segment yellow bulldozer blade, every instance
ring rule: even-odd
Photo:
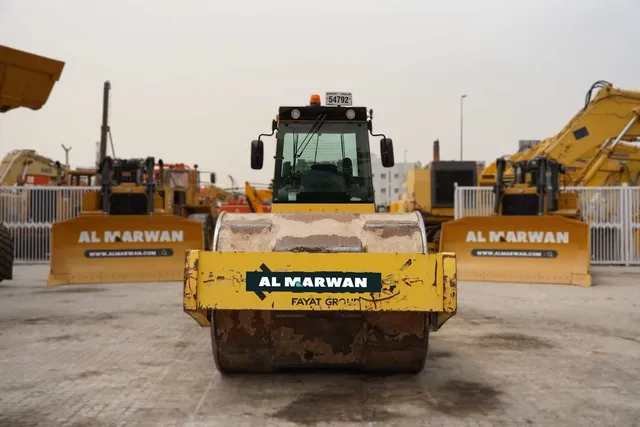
[[[82,215],[73,219],[52,224],[51,267],[47,285],[126,282],[181,281],[184,277],[184,264],[185,254],[188,249],[204,249],[202,223],[171,215],[120,215],[116,216],[94,215]]]
[[[183,307],[201,326],[210,326],[215,364],[221,372],[267,372],[282,369],[332,367],[381,372],[421,372],[425,362],[430,330],[435,331],[457,312],[456,260],[454,254],[427,254],[422,218],[419,214],[282,213],[252,214],[223,214],[218,219],[213,252],[189,251],[186,259]]]
[[[440,250],[457,254],[458,280],[530,283],[569,284],[584,286],[591,286],[590,262],[590,239],[589,224],[560,216],[548,215],[546,216],[471,216],[443,223],[440,238]]]

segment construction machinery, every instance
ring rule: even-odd
[[[591,287],[589,224],[583,222],[576,193],[561,191],[560,178],[566,173],[564,166],[551,158],[542,156],[512,164],[515,174],[515,183],[505,183],[503,174],[508,162],[504,159],[497,159],[497,179],[494,188],[493,216],[476,215],[471,211],[468,216],[443,223],[441,231],[440,250],[455,253],[458,260],[458,278],[462,280],[571,284]]]
[[[427,237],[427,245],[430,251],[435,252],[439,251],[439,242],[442,223],[454,219],[454,195],[456,186],[477,186],[477,170],[476,162],[470,161],[440,161],[439,140],[433,142],[433,161],[423,168],[416,168],[408,171],[405,183],[405,191],[400,200],[393,202],[390,207],[390,212],[412,212],[417,211],[421,213],[424,220]]]
[[[0,186],[25,185],[57,185],[66,171],[60,163],[39,154],[34,150],[26,149],[24,150],[14,150],[6,154],[0,163]]]
[[[75,216],[81,207],[81,199],[72,191],[53,191],[53,187],[64,187],[88,185],[94,178],[96,171],[89,169],[80,169],[72,170],[59,162],[38,154],[35,150],[14,150],[6,155],[0,164],[0,185],[5,187],[0,192],[0,222],[22,224],[11,229],[13,237],[24,243],[14,249],[15,256],[19,259],[48,260],[50,246],[49,229],[44,226],[32,226],[32,224],[50,224],[60,219]]]
[[[250,213],[261,213],[270,212],[271,210],[272,191],[269,189],[258,189],[248,182],[245,182],[245,192],[244,196],[241,196],[236,193],[236,197],[228,199],[222,204],[217,209],[221,212]]]
[[[559,133],[520,153],[510,156],[502,173],[501,181],[509,185],[517,181],[515,166],[539,158],[547,159],[564,165],[565,173],[560,175],[560,185],[578,187],[612,186],[623,184],[636,186],[640,178],[640,148],[634,144],[640,137],[640,92],[617,88],[607,81],[596,81],[586,94],[584,105]],[[572,238],[573,244],[560,246],[565,251],[577,251],[574,267],[562,262],[541,261],[543,266],[552,266],[554,270],[567,272],[572,271],[582,277],[585,273],[584,265],[586,257],[582,242],[594,241],[600,243],[594,247],[591,255],[595,260],[607,255],[601,253],[601,247],[614,247],[613,242],[619,241],[621,230],[593,227],[588,240],[584,240],[579,234]],[[478,256],[470,258],[470,254],[465,246],[466,255],[459,252],[461,278],[478,277],[490,272],[488,262],[478,263]],[[594,200],[580,200],[581,218],[602,217],[602,200],[598,203],[594,196]],[[495,186],[499,159],[485,168],[478,178],[480,186]],[[452,239],[460,238],[465,229],[461,224],[479,224],[472,222],[477,220],[460,218],[459,234],[453,233]],[[467,260],[477,267],[470,277],[466,272]],[[531,221],[520,223],[519,231],[533,226]],[[495,219],[484,219],[497,228],[496,222],[505,218]],[[560,214],[551,213],[554,222],[562,221],[554,217],[563,216],[562,209]],[[567,274],[561,274],[559,280],[567,279]],[[640,242],[640,230],[635,239]],[[451,248],[452,241],[443,248]],[[574,222],[564,224],[570,227]],[[528,270],[518,269],[526,274]]]
[[[539,157],[551,158],[565,166],[567,172],[563,177],[563,184],[569,186],[596,186],[615,185],[623,183],[635,186],[640,178],[640,148],[630,143],[637,141],[640,136],[640,92],[615,88],[610,82],[598,81],[593,84],[587,93],[584,105],[558,134],[544,140],[537,145],[525,151],[508,157],[509,162],[502,178],[508,183],[515,180],[514,169],[509,165]],[[496,179],[497,162],[492,162],[479,174],[478,181],[480,186],[494,186]],[[593,91],[600,89],[594,98]]]
[[[164,210],[178,216],[185,217],[202,223],[206,251],[211,249],[215,222],[217,214],[215,199],[206,196],[202,198],[200,191],[199,171],[196,164],[193,169],[183,163],[164,164],[161,159],[156,165],[156,171],[159,178],[159,191],[164,203]],[[215,184],[215,172],[210,175],[211,184]]]
[[[88,191],[83,194],[82,210],[76,218],[54,223],[52,227],[51,248],[51,268],[47,284],[51,286],[63,284],[85,283],[169,281],[182,280],[185,253],[186,249],[205,249],[204,227],[202,222],[176,215],[174,210],[166,210],[165,194],[160,194],[153,175],[155,160],[152,156],[145,159],[113,159],[107,155],[100,166],[101,189]]]
[[[253,185],[248,182],[245,182],[245,196],[250,206],[252,212],[257,213],[264,213],[270,211],[270,205],[273,197],[272,190],[268,189],[261,188],[257,188]]]
[[[451,253],[428,254],[423,219],[419,213],[393,214],[375,212],[369,136],[380,137],[381,160],[384,167],[393,167],[394,159],[392,139],[372,131],[372,111],[362,107],[352,107],[350,93],[329,93],[323,106],[318,95],[312,95],[310,104],[305,106],[281,106],[269,134],[261,134],[251,145],[251,165],[253,169],[262,169],[264,156],[263,136],[276,136],[273,199],[270,213],[223,213],[218,217],[212,251],[189,250],[186,257],[183,309],[202,326],[210,328],[215,364],[221,372],[269,372],[281,369],[318,368],[322,367],[356,369],[371,371],[419,373],[425,364],[430,331],[436,331],[457,312],[456,257]]]
[[[213,184],[203,184],[201,183],[199,187],[199,194],[201,199],[207,199],[213,202],[218,205],[232,198],[233,198],[233,194],[218,186]]]
[[[60,78],[65,64],[63,62],[0,45],[0,114],[19,108],[25,108],[33,110],[40,110],[48,100],[55,84]],[[0,281],[13,279],[14,252],[13,237],[7,227],[0,220]],[[0,174],[5,175],[5,164],[0,166]]]

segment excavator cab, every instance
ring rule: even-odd
[[[312,95],[310,105],[280,107],[270,134],[263,134],[251,144],[251,165],[255,170],[263,167],[264,145],[260,137],[276,135],[274,179],[271,213],[222,213],[218,218],[212,251],[189,251],[186,259],[183,309],[202,326],[210,327],[215,364],[221,372],[268,372],[282,369],[333,368],[416,373],[422,370],[426,359],[429,331],[437,331],[457,310],[456,263],[453,254],[428,254],[422,216],[418,213],[396,214],[375,212],[369,136],[380,136],[381,163],[387,168],[394,164],[392,140],[383,135],[373,135],[371,116],[364,107],[352,107],[350,94],[327,94],[328,105],[320,105],[320,96]]]
[[[160,185],[166,198],[166,209],[176,215],[183,216],[183,209],[199,197],[199,190],[198,185],[192,185],[192,175],[197,178],[197,171],[194,171],[183,164],[170,164],[166,169],[164,164],[160,161],[159,168]]]

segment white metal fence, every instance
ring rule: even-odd
[[[48,263],[50,258],[51,227],[54,222],[74,218],[81,210],[82,195],[87,191],[100,189],[98,187],[0,187],[0,221],[8,227],[14,239],[15,263]],[[594,264],[615,265],[640,265],[640,187],[568,187],[564,191],[576,191],[580,197],[580,208],[591,229],[591,250]],[[491,187],[457,187],[455,194],[455,217],[459,218],[467,216],[492,215],[494,196]]]
[[[604,265],[640,265],[640,187],[617,186],[619,187],[568,187],[563,190],[578,193],[579,197],[580,208],[585,221],[589,223],[590,227],[592,263]],[[489,216],[493,214],[493,207],[495,198],[492,187],[457,187],[454,195],[455,207],[455,218],[470,216]]]
[[[15,264],[42,263],[48,263],[50,258],[51,227],[54,222],[75,218],[81,210],[82,196],[86,191],[99,189],[99,187],[58,187],[38,186],[34,187],[24,186],[0,186],[0,222],[7,226],[14,240]]]

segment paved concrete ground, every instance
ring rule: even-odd
[[[596,286],[591,288],[545,285],[518,285],[483,283],[460,283],[459,314],[432,336],[428,366],[421,376],[370,377],[341,374],[322,374],[220,377],[214,369],[208,332],[181,311],[181,283],[74,286],[45,289],[45,266],[17,267],[16,280],[0,283],[0,426],[54,425],[199,426],[343,425],[434,426],[639,426],[640,418],[640,274],[618,271],[595,275]]]

